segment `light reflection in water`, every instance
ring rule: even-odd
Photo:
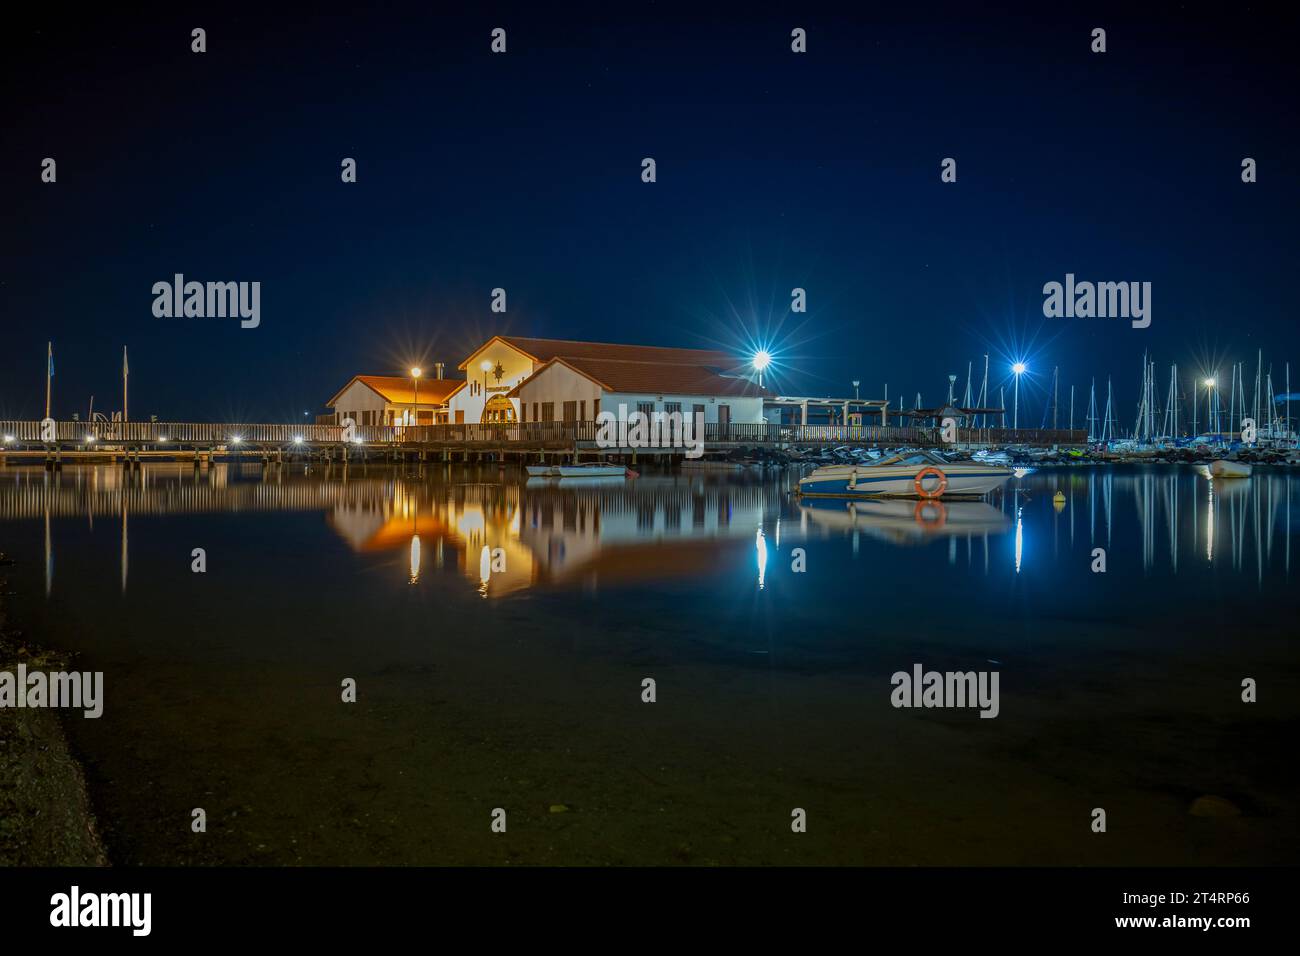
[[[1016,510],[1015,533],[1015,572],[1019,575],[1021,568],[1023,553],[1023,507],[1017,506]]]
[[[1006,494],[983,501],[924,505],[905,500],[799,500],[779,478],[755,481],[654,476],[569,487],[562,482],[534,488],[505,477],[488,484],[456,481],[448,468],[417,478],[380,469],[343,479],[342,469],[266,475],[222,467],[202,474],[155,464],[132,476],[110,469],[70,469],[59,476],[21,467],[0,471],[0,521],[34,521],[33,551],[39,554],[43,530],[45,595],[53,595],[55,550],[66,521],[79,519],[94,534],[96,515],[110,514],[120,521],[120,590],[129,584],[130,546],[157,546],[161,526],[152,516],[212,513],[321,512],[334,532],[359,554],[391,555],[391,567],[410,585],[430,584],[422,552],[432,545],[435,568],[450,564],[483,597],[499,598],[533,587],[579,587],[592,594],[598,584],[699,578],[738,571],[752,553],[759,590],[770,590],[783,568],[768,561],[784,535],[800,542],[839,539],[846,550],[903,546],[923,548],[941,537],[947,545],[936,557],[955,575],[976,566],[982,550],[984,575],[998,574],[989,560],[989,538],[1014,531],[1012,575],[1025,572],[1027,537],[1053,521],[1053,548],[1033,554],[1035,565],[1075,567],[1074,507],[1087,505],[1086,550],[1093,548],[1104,521],[1104,543],[1141,557],[1146,574],[1181,573],[1182,550],[1197,556],[1196,564],[1252,574],[1262,589],[1270,568],[1290,572],[1291,486],[1300,476],[1281,469],[1259,469],[1251,480],[1216,481],[1193,468],[1037,469]],[[1054,491],[1065,492],[1070,533],[1058,522]]]

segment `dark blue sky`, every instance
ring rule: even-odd
[[[55,341],[55,417],[120,407],[120,347],[131,348],[132,418],[286,420],[315,412],[353,372],[393,373],[414,361],[455,363],[491,332],[745,350],[755,338],[773,344],[782,392],[845,395],[857,377],[864,395],[942,400],[947,377],[991,352],[993,398],[1015,352],[1029,357],[1021,414],[1037,425],[1055,364],[1064,390],[1113,373],[1123,421],[1136,398],[1143,349],[1184,376],[1249,358],[1262,346],[1280,392],[1283,362],[1300,360],[1292,290],[1298,241],[1295,26],[1260,7],[1036,10],[1042,4],[993,12],[931,4],[895,11],[796,4],[703,9],[641,4],[570,6],[565,13],[418,8],[288,15],[260,7],[75,17],[66,11],[24,13],[5,37],[4,224],[0,240],[0,417],[41,417],[45,340]],[[1152,282],[1152,327],[1140,331],[1119,320],[1042,319],[1042,285],[1070,272],[1082,279]],[[151,286],[179,272],[191,279],[262,282],[261,328],[241,331],[236,320],[154,318]],[[790,288],[808,289],[809,314],[788,315]],[[790,53],[792,27],[808,29],[809,53]],[[359,183],[340,183],[341,158],[357,158]],[[490,289],[507,289],[509,313],[490,313]],[[1089,52],[1092,27],[1108,29],[1108,53]],[[490,54],[489,32],[507,29],[509,53]],[[1259,183],[1240,182],[1242,157],[1259,161]],[[40,160],[58,160],[58,184],[40,183]],[[192,27],[208,30],[208,53],[190,53]],[[939,162],[957,158],[958,183],[941,184]],[[640,160],[657,159],[658,183],[641,183]]]

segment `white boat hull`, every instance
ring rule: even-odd
[[[1252,473],[1252,467],[1249,463],[1245,463],[1226,460],[1217,460],[1210,463],[1209,468],[1210,476],[1217,478],[1249,478]]]
[[[582,464],[578,465],[535,465],[525,466],[528,476],[535,478],[558,478],[627,477],[627,470],[625,466],[617,464]]]
[[[1014,473],[1011,468],[973,463],[950,463],[939,469],[946,480],[946,485],[932,472],[922,479],[919,489],[916,480],[922,468],[912,465],[863,467],[850,465],[822,467],[799,481],[799,493],[807,496],[862,497],[979,497],[990,493],[1003,485]]]

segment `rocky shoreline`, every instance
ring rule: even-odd
[[[109,862],[95,822],[82,768],[72,753],[57,710],[0,708],[0,866],[105,866]],[[0,552],[0,671],[14,671],[18,664],[26,664],[28,669],[63,670],[70,663],[67,655],[39,648],[7,621],[4,602],[9,586],[4,567],[12,563]]]

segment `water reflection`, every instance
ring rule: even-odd
[[[65,523],[82,519],[93,534],[95,515],[113,515],[120,527],[120,591],[129,590],[131,526],[156,516],[318,511],[332,533],[358,555],[390,555],[409,585],[428,584],[430,572],[452,568],[484,598],[500,598],[530,588],[632,583],[712,575],[750,551],[757,590],[770,590],[773,573],[786,570],[772,558],[791,541],[847,538],[853,556],[860,556],[863,540],[882,546],[921,549],[942,540],[947,565],[995,571],[999,565],[1016,577],[1031,566],[1074,561],[1085,542],[1076,539],[1076,516],[1086,528],[1087,550],[1131,543],[1144,573],[1181,573],[1183,563],[1252,575],[1261,588],[1270,569],[1289,575],[1292,536],[1291,497],[1298,478],[1284,470],[1259,468],[1251,479],[1213,480],[1204,469],[1169,467],[1034,470],[1014,479],[1006,493],[985,501],[801,500],[791,494],[794,473],[755,479],[724,475],[524,482],[493,468],[487,481],[478,473],[443,466],[424,469],[264,469],[222,465],[201,473],[158,464],[135,473],[105,466],[55,473],[20,467],[0,470],[0,522],[43,521],[45,594],[55,589],[55,550]],[[1008,549],[997,542],[1011,531]]]

